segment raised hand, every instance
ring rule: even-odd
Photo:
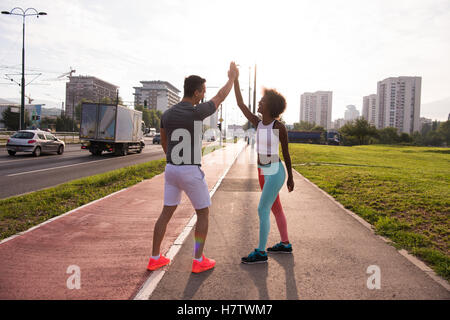
[[[228,75],[229,79],[233,80],[233,81],[238,78],[239,73],[238,69],[234,61],[230,63],[230,70],[229,68]]]

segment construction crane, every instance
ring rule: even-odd
[[[69,77],[73,76],[71,75],[77,71],[71,67],[70,66],[70,71],[68,72],[66,72],[62,74],[56,78],[49,79],[43,80],[46,81],[58,81],[65,80],[65,77],[69,78]]]
[[[33,103],[31,102],[35,100],[31,98],[31,95],[29,95],[25,94],[25,95],[28,99],[28,104],[29,104]]]
[[[61,78],[66,77],[68,78],[72,76],[72,73],[75,73],[76,71],[74,68],[73,70],[71,66],[70,69],[70,71],[65,73],[64,73],[57,78],[58,79],[63,79]]]

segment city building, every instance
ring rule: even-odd
[[[163,112],[180,101],[180,90],[179,90],[167,81],[161,81],[141,81],[142,87],[134,87],[135,91],[134,95],[135,97],[135,105],[141,105],[150,109],[158,110]]]
[[[391,77],[378,82],[377,87],[376,116],[375,122],[378,129],[389,127],[393,127],[397,128],[399,133],[404,132],[410,134],[420,130],[420,114],[421,92],[421,77]]]
[[[348,120],[347,122],[344,118],[340,118],[335,120],[334,119],[332,129],[337,130],[338,130],[348,122]]]
[[[372,95],[364,96],[363,99],[363,108],[362,117],[371,124],[374,125],[376,124],[376,101],[377,95],[375,94],[370,94]]]
[[[346,106],[347,110],[345,110],[344,119],[347,121],[349,121],[357,119],[360,115],[359,111],[358,111],[354,105],[348,105]]]
[[[420,121],[419,130],[420,131],[421,131],[424,125],[427,124],[431,126],[433,121],[434,120],[430,119],[424,117],[420,117],[419,123]]]
[[[72,119],[75,110],[74,109],[83,99],[95,102],[100,102],[103,98],[108,98],[115,102],[117,98],[117,90],[119,87],[97,78],[92,76],[69,76],[69,82],[66,83],[66,99],[65,104],[66,108],[65,115]]]
[[[310,123],[314,123],[321,126],[327,130],[331,128],[332,104],[332,91],[316,91],[318,92],[310,93],[306,92],[301,95],[300,112],[300,121],[305,121]]]

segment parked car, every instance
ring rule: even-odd
[[[160,134],[159,133],[155,134],[155,135],[153,139],[153,144],[159,144],[161,143],[160,138]]]
[[[13,134],[8,140],[6,146],[7,151],[10,156],[14,156],[18,152],[29,152],[37,157],[41,155],[41,153],[55,152],[60,155],[63,154],[65,147],[65,143],[57,138],[49,132],[38,130],[22,130]]]

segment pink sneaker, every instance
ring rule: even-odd
[[[167,258],[162,255],[159,256],[161,257],[157,260],[150,258],[149,263],[147,267],[148,270],[153,271],[170,263],[170,259]]]
[[[214,267],[216,263],[216,261],[215,260],[206,258],[203,254],[202,256],[203,258],[202,262],[198,262],[198,261],[194,259],[193,261],[192,270],[193,273],[199,273],[210,269]]]

